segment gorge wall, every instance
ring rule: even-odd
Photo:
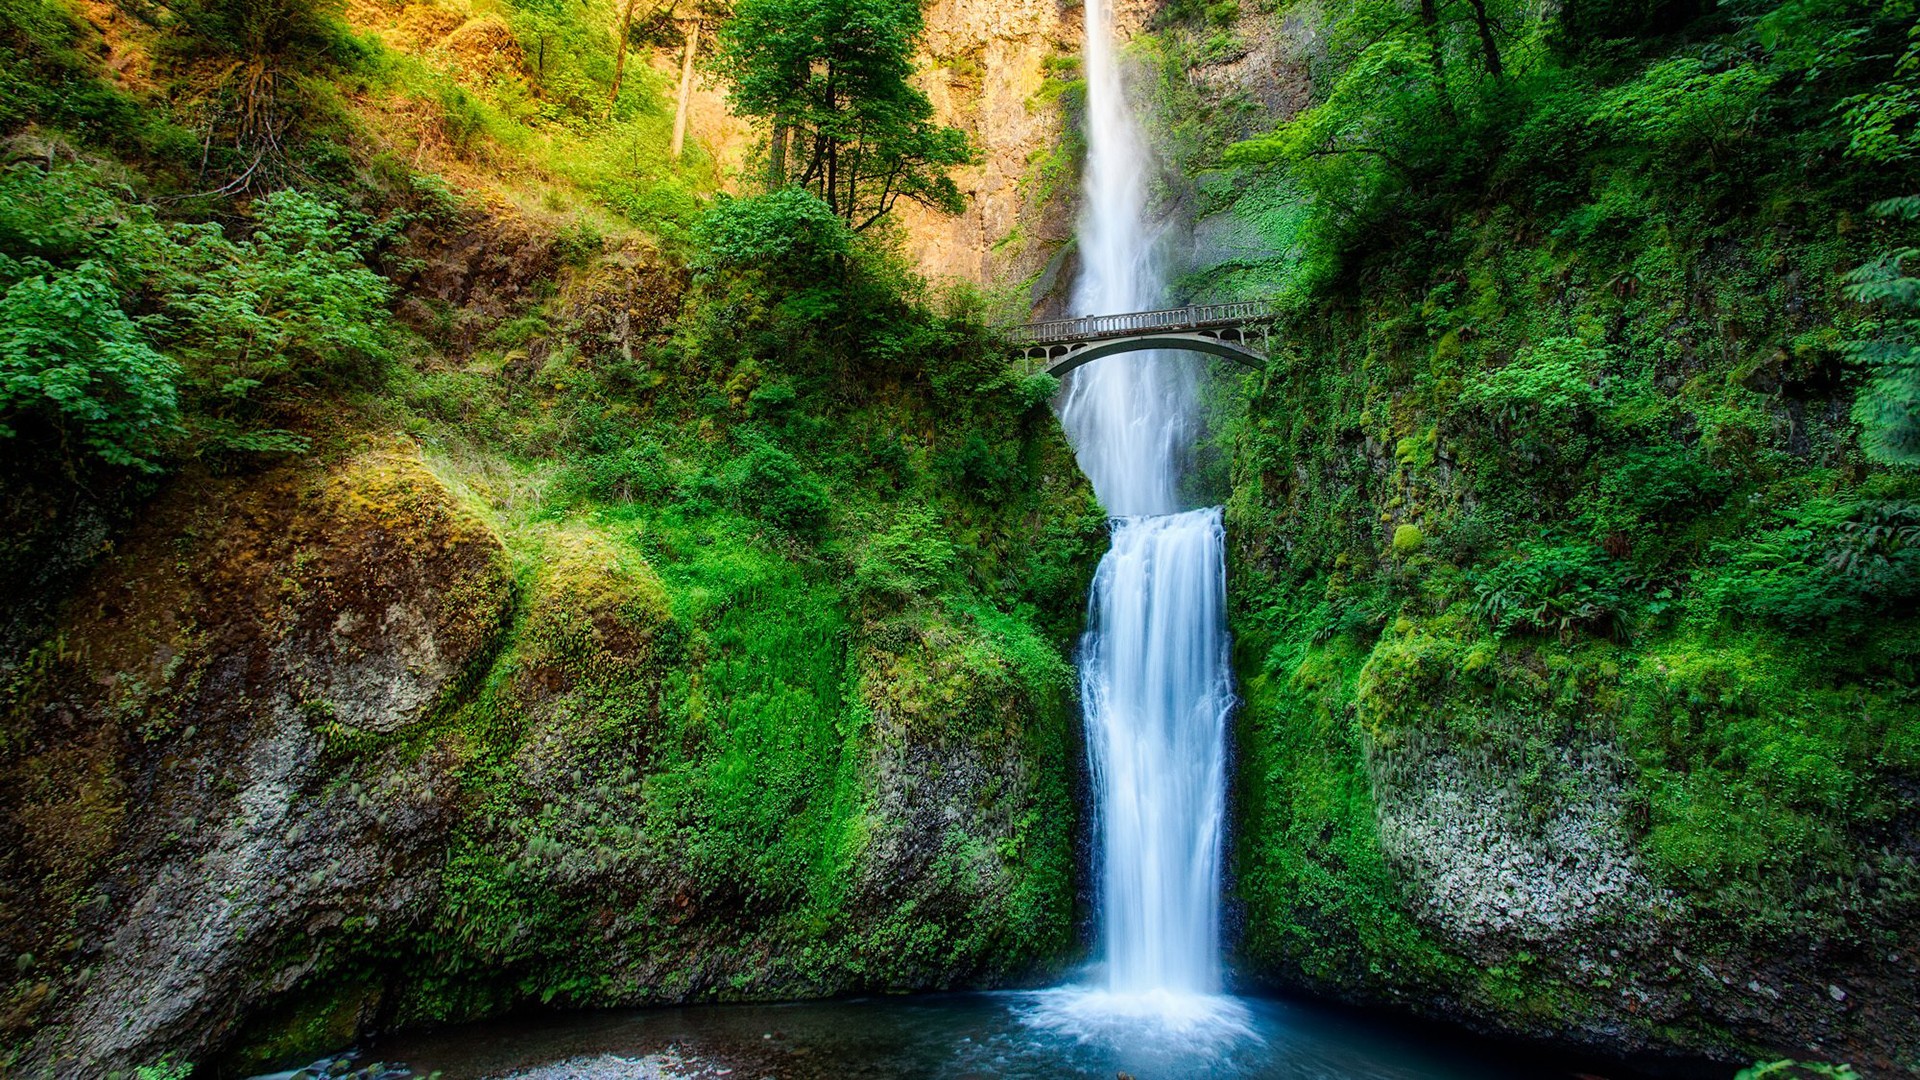
[[[1830,147],[1816,160],[1785,149],[1823,121],[1780,105],[1725,117],[1712,145],[1622,124],[1617,111],[1700,42],[1741,40],[1738,27],[1710,21],[1578,84],[1591,109],[1536,106],[1524,138],[1412,149],[1439,157],[1391,162],[1393,200],[1328,245],[1329,210],[1380,181],[1349,165],[1345,192],[1314,176],[1311,157],[1271,164],[1228,148],[1320,105],[1324,113],[1390,90],[1340,84],[1342,31],[1325,8],[1167,4],[1132,19],[1136,91],[1166,162],[1161,199],[1186,276],[1173,300],[1278,297],[1290,308],[1273,366],[1222,397],[1240,676],[1235,895],[1242,978],[1623,1055],[1675,1053],[1737,1062],[1767,1052],[1850,1062],[1873,1076],[1920,1070],[1917,814],[1916,565],[1902,546],[1852,555],[1864,536],[1913,521],[1913,475],[1866,462],[1849,409],[1859,385],[1841,346],[1866,313],[1843,296],[1843,275],[1895,240],[1864,208],[1906,189],[1892,171],[1868,179]],[[1785,50],[1722,76],[1795,85]],[[1361,124],[1431,126],[1442,106],[1428,96],[1402,122],[1385,106]]]
[[[190,454],[170,472],[66,485],[44,458],[7,457],[8,603],[0,715],[0,1068],[28,1076],[191,1059],[236,1071],[335,1048],[369,1031],[513,1009],[1001,985],[1051,977],[1078,955],[1072,774],[1081,753],[1069,661],[1104,523],[1048,411],[1050,383],[1016,378],[977,325],[916,300],[902,265],[784,251],[753,264],[689,263],[693,214],[746,158],[746,135],[705,91],[685,167],[662,164],[671,49],[653,52],[623,113],[535,65],[477,74],[449,43],[490,16],[455,5],[353,5],[361,66],[325,69],[342,102],[300,182],[391,228],[364,248],[398,324],[378,377],[297,385],[261,421],[301,432],[305,450]],[[1913,476],[1866,460],[1848,409],[1861,381],[1843,346],[1865,318],[1838,280],[1899,236],[1863,209],[1912,178],[1853,167],[1816,130],[1781,60],[1728,24],[1649,44],[1582,83],[1540,68],[1511,83],[1554,90],[1378,172],[1231,147],[1334,101],[1348,56],[1328,10],[1226,3],[1128,7],[1138,88],[1157,136],[1183,299],[1280,296],[1287,312],[1270,367],[1216,392],[1239,688],[1230,884],[1236,978],[1614,1054],[1841,1058],[1884,1077],[1920,1069],[1920,706]],[[1077,8],[945,0],[930,7],[922,79],[939,114],[979,140],[962,216],[903,215],[911,264],[985,285],[1004,310],[1056,310],[1073,270]],[[74,93],[25,118],[6,83],[7,178],[123,175],[80,236],[133,227],[148,196],[204,198],[196,140],[87,141],[164,101],[74,120]],[[47,81],[100,77],[120,95],[165,94],[123,15],[31,30],[8,8],[3,46]],[[1669,129],[1644,119],[1704,95],[1758,84],[1756,104]],[[1738,42],[1693,82],[1682,48]],[[606,66],[600,32],[554,55]],[[1435,117],[1426,99],[1348,131]],[[131,283],[129,307],[151,315],[157,286]],[[0,243],[17,260],[21,218],[5,218]],[[1526,137],[1478,142],[1516,115]]]
[[[1304,7],[1271,16],[1211,9],[1164,21],[1150,52],[1179,61],[1281,50],[1327,81],[1278,111],[1297,134],[1244,142],[1248,112],[1272,123],[1259,69],[1214,63],[1192,80],[1163,79],[1153,104],[1192,226],[1195,256],[1182,298],[1278,297],[1286,310],[1273,363],[1225,406],[1240,711],[1236,882],[1242,977],[1616,1054],[1677,1053],[1733,1061],[1765,1053],[1850,1062],[1872,1076],[1920,1070],[1916,766],[1919,564],[1904,546],[1851,555],[1879,523],[1914,521],[1914,473],[1869,462],[1849,410],[1861,382],[1843,344],[1870,315],[1846,297],[1843,277],[1901,234],[1864,211],[1914,178],[1845,164],[1841,139],[1794,156],[1824,121],[1780,104],[1748,105],[1706,149],[1699,136],[1637,127],[1620,117],[1705,40],[1750,42],[1736,25],[1708,20],[1675,38],[1649,34],[1626,61],[1593,69],[1542,62],[1524,83],[1403,81],[1390,90],[1330,25]],[[1714,77],[1796,86],[1790,55],[1764,51]],[[1447,97],[1486,115],[1428,143]],[[1342,152],[1354,130],[1374,141]]]

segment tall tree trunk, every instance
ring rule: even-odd
[[[685,35],[685,47],[678,98],[671,144],[671,156],[677,160],[681,157],[689,114],[690,100],[700,25],[696,17],[687,21]]]
[[[1467,0],[1473,11],[1476,27],[1489,72],[1498,80],[1504,79],[1503,64],[1493,35],[1484,0]]]
[[[615,107],[622,84],[634,7],[637,0],[625,0],[617,41],[616,64],[609,101],[609,112]]]
[[[820,136],[826,144],[825,200],[833,212],[840,214],[844,211],[838,200],[838,140],[827,133],[826,123],[822,122]],[[833,74],[829,69],[825,91],[825,116],[831,118],[835,115],[837,107]]]
[[[788,181],[788,145],[790,137],[790,126],[784,118],[776,118],[773,128],[769,168],[768,184],[770,191],[785,187]]]
[[[1443,118],[1452,123],[1455,119],[1445,74],[1445,50],[1437,12],[1437,0],[1420,0],[1420,19],[1427,37],[1439,104]]]

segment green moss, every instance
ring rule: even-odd
[[[1613,80],[1627,96],[1656,92],[1664,43],[1601,69],[1543,55],[1527,89],[1501,99],[1516,127],[1478,150],[1436,141],[1433,178],[1486,169],[1500,181],[1415,181],[1363,155],[1219,157],[1202,137],[1172,144],[1205,214],[1253,250],[1185,284],[1199,295],[1276,296],[1293,309],[1265,377],[1238,401],[1229,520],[1236,656],[1243,683],[1235,860],[1249,971],[1380,1000],[1424,1000],[1535,1032],[1588,1023],[1630,1024],[1658,1041],[1724,1048],[1746,1036],[1707,1007],[1686,1023],[1664,1024],[1622,1004],[1630,979],[1684,980],[1654,964],[1603,979],[1580,972],[1568,954],[1598,940],[1574,934],[1522,964],[1414,917],[1425,901],[1378,851],[1376,812],[1402,763],[1441,748],[1484,764],[1534,816],[1589,792],[1541,763],[1591,747],[1621,763],[1622,844],[1679,904],[1690,949],[1842,966],[1864,942],[1893,942],[1920,909],[1920,876],[1885,846],[1915,811],[1920,566],[1907,546],[1885,543],[1909,522],[1916,477],[1868,464],[1845,417],[1850,393],[1831,344],[1862,316],[1840,296],[1837,275],[1889,241],[1858,229],[1858,207],[1911,189],[1912,179],[1845,167],[1779,168],[1780,155],[1821,140],[1821,117],[1782,107],[1725,129],[1721,168],[1679,167],[1678,134],[1589,125],[1580,92],[1548,93],[1557,80]],[[1198,53],[1209,30],[1170,26],[1156,47],[1171,57]],[[1163,100],[1186,119],[1225,116],[1224,99],[1193,111],[1173,86]],[[1341,105],[1386,122],[1378,87]],[[1377,203],[1356,205],[1354,183],[1376,183]],[[1397,152],[1425,153],[1411,129]]]

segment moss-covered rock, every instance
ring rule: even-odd
[[[169,1054],[195,1056],[226,1038],[234,1023],[302,978],[339,939],[416,918],[435,888],[425,863],[444,832],[453,795],[450,759],[430,741],[437,718],[488,654],[507,616],[511,589],[499,538],[463,510],[409,449],[369,450],[323,470],[279,469],[248,479],[187,478],[169,488],[136,531],[66,606],[58,631],[9,689],[5,704],[5,867],[0,926],[21,978],[12,989],[12,1036],[32,1035],[15,1067],[26,1074],[121,1070]]]

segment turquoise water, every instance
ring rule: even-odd
[[[744,1080],[1055,1080],[1086,1078],[1113,1080],[1122,1072],[1140,1080],[1513,1080],[1574,1076],[1565,1064],[1497,1043],[1445,1041],[1410,1030],[1401,1022],[1339,1010],[1261,998],[1228,998],[1236,1022],[1170,1029],[1153,1020],[1082,1026],[1060,1023],[1062,990],[1027,993],[962,994],[770,1005],[730,1005],[563,1014],[465,1027],[389,1040],[371,1048],[380,1059],[405,1062],[421,1075],[440,1069],[446,1080],[502,1076],[559,1063],[576,1063],[542,1077],[654,1074],[601,1072],[612,1059],[638,1059],[672,1050],[686,1063],[683,1075]]]

